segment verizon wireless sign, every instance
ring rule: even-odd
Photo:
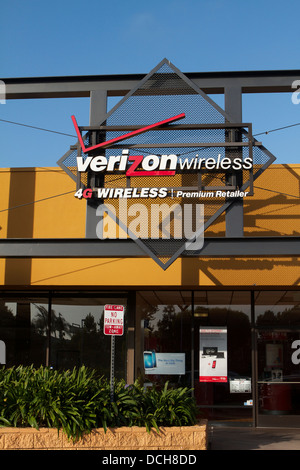
[[[79,172],[84,172],[91,171],[96,173],[101,172],[124,172],[127,177],[140,176],[174,176],[178,170],[189,171],[198,171],[203,168],[207,170],[250,170],[253,166],[252,158],[248,157],[222,158],[220,153],[216,157],[202,158],[197,154],[191,158],[182,158],[175,154],[157,155],[129,155],[129,150],[124,149],[121,155],[105,157],[104,155],[81,157],[77,156],[77,167]],[[185,112],[180,114],[125,134],[110,140],[105,141],[90,147],[86,147],[79,130],[75,116],[71,116],[83,153],[109,147],[114,144],[140,134],[145,133],[154,129],[178,120],[185,118]]]
[[[122,336],[124,332],[124,306],[120,305],[105,305],[104,310],[104,334],[107,335]]]
[[[121,155],[108,157],[102,156],[89,156],[84,159],[83,157],[77,157],[77,166],[79,172],[85,172],[89,170],[96,172],[111,172],[118,171],[125,172],[126,176],[174,176],[177,170],[199,170],[203,168],[207,170],[225,170],[232,169],[237,170],[246,169],[248,170],[252,168],[252,158],[247,158],[237,157],[232,159],[227,157],[222,158],[220,153],[216,157],[204,158],[197,155],[191,158],[185,158],[179,157],[175,154],[163,155],[146,155],[148,156],[138,155],[130,156],[128,150],[123,150]]]
[[[112,108],[98,125],[78,126],[75,116],[71,117],[78,140],[58,162],[63,169],[76,183],[76,191],[73,195],[78,199],[86,199],[90,208],[87,219],[88,228],[98,239],[130,238],[164,270],[187,251],[197,252],[202,249],[204,234],[208,227],[236,201],[253,195],[253,183],[275,159],[252,135],[252,124],[237,123],[167,59],[163,60]],[[126,243],[120,250],[126,255]]]

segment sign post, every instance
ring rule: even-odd
[[[0,340],[0,365],[5,365],[6,363],[6,346],[4,341]]]
[[[120,305],[105,305],[104,310],[104,334],[110,336],[111,336],[111,353],[110,376],[110,394],[111,402],[115,401],[114,400],[114,378],[115,370],[114,372],[115,365],[114,361],[115,357],[115,336],[122,336],[124,331],[124,306]]]
[[[113,335],[111,335],[111,354],[110,373],[110,399],[112,403],[114,400],[114,376],[115,374],[114,369],[115,363],[114,365],[115,349],[115,336]]]

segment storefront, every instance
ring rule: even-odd
[[[103,334],[103,311],[106,304],[120,304],[126,306],[125,334],[116,338],[115,376],[127,380],[134,373],[135,378],[142,378],[146,386],[168,382],[174,386],[185,386],[192,387],[202,414],[213,421],[262,426],[276,426],[299,427],[300,421],[299,396],[300,391],[299,368],[300,323],[299,316],[299,290],[221,290],[212,288],[205,290],[145,290],[121,292],[82,291],[48,292],[44,291],[3,293],[1,301],[1,340],[6,346],[6,366],[25,365],[48,365],[55,368],[72,368],[83,364],[96,369],[108,377],[110,372],[110,337]],[[201,372],[200,329],[216,327],[225,327],[227,346],[225,353],[227,357],[226,382],[199,382]],[[165,359],[165,370],[146,363],[144,355],[154,351],[156,356]],[[224,360],[224,351],[218,354],[213,350],[210,363]],[[130,307],[135,312],[134,327],[130,328]],[[134,330],[134,340],[131,339],[130,329]],[[181,359],[176,366],[171,361]]]
[[[78,140],[53,168],[7,168],[0,171],[1,204],[0,275],[0,363],[7,367],[20,364],[58,368],[70,368],[84,364],[109,377],[111,337],[103,332],[105,305],[122,305],[125,309],[123,335],[115,337],[115,375],[129,383],[139,378],[147,386],[168,382],[174,386],[187,386],[192,388],[202,414],[215,422],[254,426],[300,427],[300,311],[299,270],[300,240],[299,187],[300,165],[275,165],[275,157],[252,137],[251,124],[242,124],[230,100],[225,114],[192,82],[166,60],[135,85],[104,119],[100,109],[104,90],[92,92],[91,125],[81,128],[73,118]],[[169,204],[168,227],[159,219],[160,235],[151,233],[158,226],[149,217],[154,204]]]

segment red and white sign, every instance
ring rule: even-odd
[[[200,333],[199,370],[200,368],[199,381],[202,382],[227,382],[227,327],[201,327],[199,331]]]
[[[120,305],[105,305],[104,310],[104,335],[116,335],[120,336],[123,335],[124,329],[124,306]]]

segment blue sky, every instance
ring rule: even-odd
[[[283,2],[264,0],[247,2],[239,0],[154,0],[150,2],[131,0],[126,1],[116,0],[105,1],[99,0],[54,0],[47,2],[36,0],[12,0],[1,3],[1,19],[0,78],[86,75],[136,73],[146,74],[165,57],[183,72],[237,71],[248,70],[279,70],[300,69],[299,59],[300,43],[299,13],[293,0]],[[74,138],[23,127],[0,121],[1,149],[1,167],[40,166],[56,166],[56,162],[76,140]],[[6,104],[0,105],[0,119],[26,124],[73,135],[74,131],[70,116],[74,113],[81,125],[88,124],[89,99],[7,100]],[[300,106],[292,103],[290,94],[274,94],[270,95],[245,95],[243,102],[243,122],[253,122],[254,134],[294,124],[300,122]],[[276,156],[278,163],[300,163],[299,147],[300,125],[261,136],[259,140]],[[215,97],[218,104],[223,105],[222,97]]]

